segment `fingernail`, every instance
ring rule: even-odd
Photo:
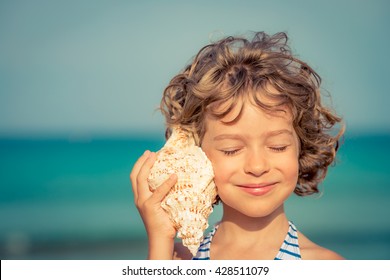
[[[177,175],[175,174],[171,174],[169,178],[171,180],[175,180],[177,177]]]
[[[150,151],[148,150],[147,149],[144,153],[145,156],[149,156],[150,155]]]

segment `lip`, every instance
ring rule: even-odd
[[[262,184],[251,184],[239,185],[238,187],[245,192],[255,196],[259,196],[263,195],[267,193],[273,189],[276,183],[264,183]]]

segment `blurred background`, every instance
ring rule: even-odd
[[[316,69],[323,79],[323,88],[331,93],[333,105],[346,121],[347,133],[337,163],[321,187],[322,196],[302,198],[293,196],[286,204],[290,219],[312,240],[339,253],[349,259],[390,259],[390,223],[389,214],[390,192],[390,115],[388,111],[390,100],[388,85],[390,58],[388,51],[390,40],[390,3],[385,0],[361,1],[332,0],[324,1],[261,1],[257,0],[223,1],[119,1],[2,0],[0,4],[0,259],[146,259],[146,237],[142,222],[133,204],[129,173],[135,161],[145,149],[158,150],[164,143],[163,118],[156,109],[159,104],[162,92],[169,81],[204,45],[225,35],[242,35],[251,31],[288,32],[293,52]],[[210,220],[210,225],[220,218],[221,209],[217,206]]]

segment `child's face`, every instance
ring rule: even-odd
[[[298,138],[293,128],[291,115],[289,111],[277,112],[270,114],[255,106],[250,101],[243,101],[244,105],[242,113],[238,120],[232,123],[223,123],[233,120],[238,115],[241,108],[240,104],[225,117],[221,120],[208,116],[206,120],[206,131],[202,143],[202,148],[212,162],[215,174],[215,182],[217,186],[219,195],[225,206],[251,217],[265,217],[284,205],[284,202],[294,190],[298,179],[298,162],[299,146]]]

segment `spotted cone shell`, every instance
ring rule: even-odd
[[[169,175],[175,173],[178,177],[178,181],[163,200],[161,206],[168,213],[173,225],[177,231],[177,237],[181,238],[184,246],[188,248],[193,255],[196,255],[197,250],[203,238],[203,234],[208,226],[208,218],[213,209],[212,205],[216,202],[217,190],[213,180],[214,176],[212,165],[210,161],[200,147],[196,146],[192,134],[179,127],[175,127],[170,137],[164,146],[157,154],[157,158],[152,168],[148,179],[149,187],[152,192],[168,179]]]

